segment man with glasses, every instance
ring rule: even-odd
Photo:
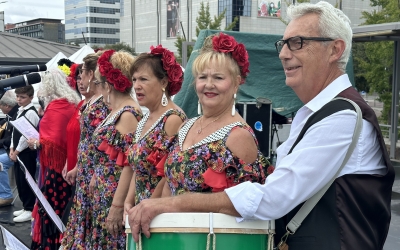
[[[129,211],[129,221],[134,239],[138,240],[139,229],[149,237],[149,222],[155,215],[166,212],[216,212],[229,214],[245,219],[276,220],[276,228],[275,243],[285,239],[287,243],[279,245],[279,249],[286,249],[285,244],[290,245],[290,250],[343,249],[366,249],[371,250],[382,249],[387,236],[390,220],[391,189],[394,181],[394,172],[384,144],[375,113],[352,87],[345,70],[351,52],[352,31],[348,17],[328,3],[323,1],[314,4],[307,3],[289,6],[287,13],[290,22],[285,30],[283,39],[275,43],[286,77],[286,84],[293,89],[304,105],[297,113],[292,123],[290,136],[277,150],[277,164],[275,172],[268,176],[264,185],[246,182],[216,194],[191,194],[157,200],[151,199],[143,201]],[[356,122],[356,113],[351,110],[342,110],[326,117],[310,127],[297,145],[293,147],[308,118],[337,96],[348,98],[357,103],[363,112],[362,131],[355,148],[348,161],[327,191],[304,220],[296,232],[290,231],[286,226],[306,200],[313,196],[335,176],[351,144]]]

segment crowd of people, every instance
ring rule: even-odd
[[[3,166],[0,176],[0,205],[10,205],[13,199],[8,180],[7,170],[14,165],[18,192],[24,208],[14,212],[14,222],[32,221],[32,249],[126,249],[125,218],[129,217],[133,240],[138,241],[140,231],[149,238],[149,221],[162,212],[220,212],[247,219],[276,220],[276,243],[284,237],[291,249],[347,249],[355,246],[359,249],[382,249],[390,220],[390,197],[394,174],[373,111],[351,86],[345,71],[351,48],[351,30],[348,18],[339,10],[324,1],[316,4],[302,4],[290,7],[287,14],[291,19],[283,38],[275,44],[286,75],[286,84],[292,88],[304,104],[295,117],[288,140],[278,148],[277,165],[275,171],[259,150],[257,139],[251,128],[235,109],[237,91],[249,75],[249,59],[246,47],[232,36],[220,33],[208,37],[193,64],[192,71],[195,79],[193,85],[198,97],[198,116],[189,119],[181,108],[174,103],[171,97],[180,91],[183,79],[183,72],[173,53],[160,45],[150,48],[150,52],[135,56],[123,51],[103,50],[86,56],[80,65],[72,64],[68,76],[58,68],[42,73],[42,82],[37,94],[41,108],[38,112],[32,103],[34,92],[31,86],[16,89],[15,94],[7,92],[0,101],[0,108],[7,116],[0,124],[4,130],[1,135],[0,161]],[[301,205],[333,178],[351,143],[357,114],[351,110],[341,110],[310,127],[299,142],[298,138],[308,118],[336,96],[351,99],[360,106],[363,114],[363,125],[361,135],[353,153],[332,185],[296,233],[287,237],[286,226]],[[17,157],[33,177],[39,162],[38,184],[53,210],[64,222],[67,230],[60,232],[27,184]],[[8,122],[24,116],[39,130],[39,139],[25,137]],[[146,107],[148,112],[143,115],[141,107]]]

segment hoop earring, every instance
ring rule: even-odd
[[[201,105],[199,101],[198,102],[198,110],[197,108],[198,115],[201,115],[202,111],[201,109]]]
[[[161,101],[161,105],[165,107],[166,106],[168,105],[168,99],[165,93],[165,88],[162,88],[163,93]]]
[[[233,95],[234,102],[232,108],[231,115],[234,116],[235,116],[236,111],[235,107],[236,93]]]
[[[87,91],[88,94],[90,90],[90,78],[89,80],[89,84],[86,91]]]

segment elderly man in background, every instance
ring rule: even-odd
[[[314,195],[334,177],[335,180],[295,233],[290,231],[286,243],[292,250],[313,250],[322,249],[326,250],[353,249],[373,250],[382,249],[388,232],[391,214],[390,208],[392,187],[394,179],[394,170],[389,158],[375,114],[351,85],[345,70],[351,52],[352,31],[348,17],[340,10],[321,0],[316,4],[307,3],[290,6],[286,12],[290,21],[284,33],[283,39],[275,43],[286,77],[286,85],[290,86],[304,104],[297,113],[293,121],[289,137],[277,150],[278,157],[276,169],[266,180],[265,184],[245,182],[219,193],[207,194],[187,194],[174,197],[145,200],[130,210],[129,221],[134,237],[137,241],[140,228],[146,236],[150,236],[149,227],[150,220],[158,214],[168,212],[220,212],[240,217],[245,219],[276,220],[276,234],[275,241],[285,240],[286,226],[304,202]],[[350,158],[335,178],[352,141],[357,115],[353,110],[341,110],[310,126],[299,143],[293,147],[308,118],[337,96],[344,97],[354,101],[361,108],[363,117],[361,134]],[[287,249],[283,243],[278,249]]]
[[[10,187],[9,180],[8,172],[9,168],[13,166],[14,162],[11,161],[9,157],[9,148],[11,140],[12,127],[9,122],[14,116],[17,113],[19,106],[17,105],[15,93],[11,91],[7,91],[0,100],[0,108],[4,115],[5,113],[5,118],[0,121],[0,162],[1,166],[0,173],[0,206],[6,206],[11,204],[13,200],[13,195]]]

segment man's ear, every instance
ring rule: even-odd
[[[329,60],[331,63],[336,62],[339,60],[343,53],[345,49],[346,44],[345,44],[344,40],[340,39],[337,39],[332,42],[331,50],[330,51],[331,53],[330,60]]]

